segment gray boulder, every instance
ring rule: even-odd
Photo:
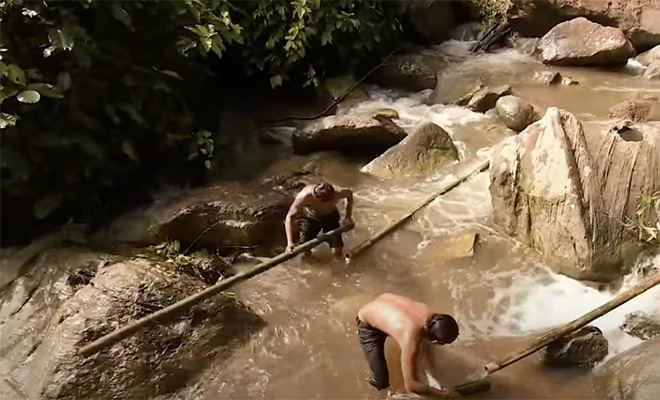
[[[636,61],[645,66],[649,66],[653,61],[660,59],[660,45],[659,45],[635,57]]]
[[[384,88],[395,88],[413,92],[418,92],[427,89],[431,89],[435,87],[437,80],[436,74],[441,65],[438,61],[420,54],[402,54],[393,56],[380,67],[370,75],[369,80]]]
[[[294,154],[307,154],[318,151],[337,151],[345,153],[379,153],[396,144],[406,137],[406,132],[389,118],[379,115],[374,117],[364,116],[339,115],[326,117],[314,122],[293,134],[292,141]]]
[[[540,117],[532,105],[520,98],[515,96],[508,95],[498,99],[496,103],[496,108],[499,118],[509,128],[518,131],[522,131],[529,125],[537,121]]]
[[[510,95],[511,93],[511,87],[507,85],[495,86],[483,87],[472,95],[467,104],[467,107],[473,111],[478,112],[485,112],[495,107],[497,100],[503,96]]]
[[[634,312],[627,315],[624,322],[620,328],[625,332],[632,336],[636,337],[643,340],[647,340],[660,335],[660,314],[648,315],[641,312]]]
[[[647,68],[644,73],[644,77],[648,79],[653,81],[657,81],[660,80],[660,60],[654,60]]]
[[[620,29],[612,27],[606,27],[590,21],[582,16],[566,22],[560,23],[543,36],[539,45],[544,63],[556,65],[574,65],[578,66],[595,65],[625,65],[628,59],[635,54],[634,48]]]
[[[660,105],[657,100],[649,99],[631,99],[615,105],[609,109],[609,118],[629,120],[636,122],[643,122],[660,120]]]
[[[609,345],[607,340],[599,328],[592,326],[587,326],[552,342],[546,347],[544,355],[544,363],[549,366],[556,367],[570,367],[591,368],[606,357],[609,352]]]
[[[569,77],[562,76],[562,74],[558,72],[554,71],[539,71],[534,74],[534,79],[539,82],[546,85],[576,85],[580,83]]]
[[[612,358],[599,368],[592,374],[591,381],[594,392],[594,398],[606,400],[656,400],[660,391],[660,361],[660,338],[656,338],[644,342]]]
[[[615,121],[591,122],[580,123],[571,113],[550,107],[541,120],[531,125],[517,136],[507,139],[493,150],[490,190],[495,221],[504,231],[537,249],[557,271],[578,279],[605,281],[618,278],[636,255],[640,244],[637,237],[621,221],[634,220],[640,193],[650,194],[660,190],[660,123],[652,122],[642,124],[632,123],[623,126]],[[655,226],[658,217],[649,214],[645,223],[649,226]]]
[[[394,146],[362,168],[362,171],[385,179],[396,178],[417,178],[426,176],[435,172],[442,166],[458,159],[458,152],[450,136],[440,127],[433,123],[425,123],[414,132],[398,144]]]

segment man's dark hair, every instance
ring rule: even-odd
[[[437,341],[446,344],[452,343],[457,337],[459,333],[459,328],[455,319],[451,316],[447,314],[434,314],[427,320],[426,327],[426,331],[429,338],[432,342]]]
[[[323,182],[318,184],[314,186],[313,193],[315,197],[324,200],[330,199],[332,196],[334,192],[334,187],[330,184],[326,182]]]

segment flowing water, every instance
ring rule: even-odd
[[[399,293],[429,304],[434,311],[454,314],[462,331],[456,343],[434,349],[437,366],[433,377],[443,385],[455,385],[468,381],[487,364],[526,344],[533,335],[573,319],[598,306],[638,280],[634,273],[615,288],[600,290],[590,285],[553,273],[532,250],[503,235],[492,222],[488,172],[477,175],[420,211],[411,221],[347,265],[330,261],[328,249],[322,246],[315,262],[291,261],[237,286],[234,294],[267,320],[268,325],[226,360],[218,360],[193,383],[174,397],[209,399],[273,398],[280,399],[373,399],[404,392],[396,345],[388,340],[386,350],[392,384],[389,391],[379,393],[367,384],[368,368],[356,337],[355,317],[360,305],[385,292]],[[426,104],[431,91],[407,94],[370,87],[370,99],[339,113],[360,113],[386,107],[399,111],[399,125],[409,130],[428,120],[445,128],[456,142],[463,160],[423,182],[382,183],[360,176],[361,163],[332,155],[289,158],[269,167],[269,172],[280,172],[309,164],[336,181],[354,188],[356,229],[344,237],[349,249],[418,204],[467,162],[487,157],[492,145],[504,136],[501,132],[490,135],[460,127],[495,121],[492,114],[478,114],[461,107]],[[510,84],[516,94],[533,103],[542,112],[549,106],[561,107],[584,119],[603,119],[612,105],[640,93],[660,95],[660,89],[640,76],[640,68],[633,64],[618,72],[568,68],[554,69],[583,83],[579,86],[551,87],[532,82],[533,72],[550,69],[513,49],[465,59],[465,44],[453,43],[428,51],[452,61],[451,73],[482,77],[486,82]],[[474,398],[528,399],[533,398],[593,398],[586,374],[572,370],[554,370],[541,367],[539,352],[491,376],[492,390]],[[618,329],[626,314],[635,310],[658,311],[660,288],[655,288],[594,322],[610,340],[610,357],[639,342]],[[477,231],[481,239],[472,256],[467,256],[465,242]],[[660,267],[660,257],[639,262]],[[245,262],[245,269],[257,262]]]

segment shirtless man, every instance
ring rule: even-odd
[[[285,220],[285,226],[287,242],[286,251],[291,252],[296,244],[305,242],[315,238],[321,230],[327,232],[340,227],[340,216],[336,204],[342,199],[346,199],[346,212],[342,225],[351,227],[355,225],[352,219],[353,194],[351,190],[337,187],[327,182],[316,184],[310,184],[304,187],[295,198],[289,210]],[[340,235],[336,235],[328,240],[334,256],[339,259],[342,255],[343,241]]]
[[[416,368],[417,357],[425,353],[425,347],[430,343],[442,345],[452,343],[458,335],[459,329],[455,319],[449,315],[433,313],[427,305],[402,296],[389,293],[385,293],[361,308],[358,313],[357,322],[360,343],[371,370],[370,384],[379,390],[389,387],[389,374],[384,353],[384,346],[387,336],[393,337],[401,348],[401,364],[405,387],[407,391],[423,396],[439,398],[460,398],[461,396],[453,391],[439,390],[425,384],[418,379]]]

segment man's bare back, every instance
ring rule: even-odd
[[[414,301],[405,297],[389,293],[385,293],[380,296],[360,309],[357,316],[363,321],[376,328],[386,333],[398,342],[400,346],[404,342],[410,339],[416,339],[424,327],[427,320],[433,313],[430,308],[426,304]]]

